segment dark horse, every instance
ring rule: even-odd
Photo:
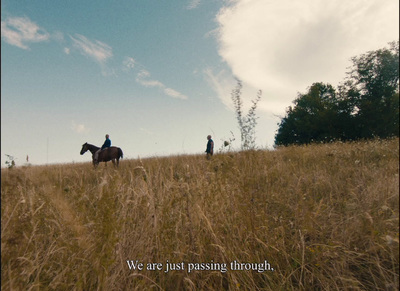
[[[119,159],[123,157],[123,153],[121,149],[121,148],[113,146],[105,149],[99,152],[98,158],[96,162],[94,158],[95,154],[100,148],[91,144],[85,143],[84,145],[83,143],[80,153],[82,155],[87,151],[89,150],[92,154],[93,164],[95,167],[100,163],[98,162],[106,162],[111,160],[114,166],[115,166],[115,160],[117,161],[116,166],[120,165],[119,164]]]

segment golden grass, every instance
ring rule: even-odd
[[[274,151],[255,151],[218,154],[210,162],[203,156],[156,157],[142,160],[123,160],[118,169],[102,164],[95,170],[90,163],[3,169],[1,173],[1,290],[299,290],[399,290],[399,139],[351,143],[318,144],[309,146],[280,148]],[[268,263],[272,269],[262,272],[230,269],[231,261],[242,263]],[[189,263],[207,263],[212,270],[188,270]],[[144,265],[144,270],[130,270],[126,260],[141,261]],[[165,271],[167,259],[169,263],[183,263],[184,270]],[[163,270],[146,270],[147,263],[162,263]],[[226,264],[227,272],[213,269],[212,264]]]

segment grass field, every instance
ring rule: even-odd
[[[209,162],[204,156],[185,156],[157,157],[140,160],[122,160],[118,169],[102,164],[95,170],[90,163],[24,167],[1,170],[1,290],[399,290],[399,139],[348,143],[317,144],[308,146],[282,148],[272,151],[233,152],[215,155]]]

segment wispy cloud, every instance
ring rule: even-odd
[[[109,45],[97,40],[92,41],[88,39],[84,36],[76,33],[74,37],[70,35],[70,37],[73,43],[73,46],[79,50],[81,54],[91,58],[100,64],[104,64],[107,60],[113,56],[112,49]]]
[[[80,134],[88,132],[90,130],[83,124],[78,124],[74,121],[72,121],[71,124],[71,129],[75,132]]]
[[[143,69],[137,75],[136,81],[140,84],[146,87],[154,87],[165,88],[165,85],[159,81],[155,80],[149,79],[150,75],[151,74],[147,71]]]
[[[22,49],[29,49],[28,43],[47,41],[49,39],[50,35],[43,29],[26,17],[10,17],[1,22],[1,36],[6,42],[10,44],[18,47]]]
[[[206,80],[211,88],[216,92],[217,96],[226,107],[226,108],[230,110],[234,110],[233,104],[231,100],[230,94],[232,90],[235,86],[235,81],[231,74],[225,70],[222,70],[216,74],[212,69],[208,68],[204,72]]]
[[[129,57],[125,57],[124,62],[123,60],[123,64],[124,70],[129,70],[127,71],[134,69],[136,63],[134,59],[135,58]]]
[[[188,99],[186,98],[188,97],[183,94],[173,89],[169,88],[165,88],[164,91],[165,94],[171,97],[181,99]]]
[[[9,17],[2,21],[1,22],[1,36],[4,41],[10,44],[26,50],[30,49],[28,45],[35,42],[41,42],[51,40],[60,43],[64,43],[64,34],[58,30],[51,35],[44,29],[40,27],[35,23],[31,21],[28,17]],[[113,56],[112,49],[109,45],[97,40],[90,40],[84,36],[76,33],[74,36],[69,35],[72,42],[72,47],[78,50],[81,54],[87,56],[96,62],[101,65],[103,75],[110,75],[114,74],[114,71],[107,68],[106,65],[107,60]],[[125,65],[133,69],[134,61],[131,57]],[[71,47],[66,46],[63,50],[65,54],[69,55],[72,51]]]
[[[137,82],[143,86],[148,87],[156,87],[162,89],[164,93],[165,94],[171,97],[184,100],[189,98],[187,96],[173,89],[169,88],[166,86],[161,82],[150,78],[150,73],[146,70],[143,69],[137,74],[136,81]]]
[[[188,10],[196,9],[199,5],[201,1],[199,0],[191,0],[188,6],[187,7]]]

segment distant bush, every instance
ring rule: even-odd
[[[5,161],[5,163],[10,170],[12,168],[15,167],[16,163],[15,165],[15,158],[13,156],[6,154],[5,154],[7,157],[7,161]]]

